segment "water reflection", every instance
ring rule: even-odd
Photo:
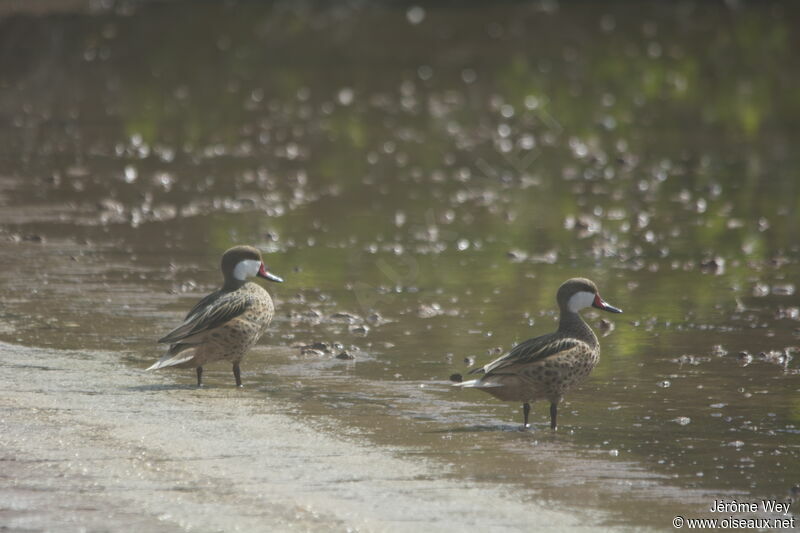
[[[1,252],[5,340],[69,347],[110,347],[124,351],[133,363],[151,360],[160,326],[217,283],[216,257],[233,242],[257,243],[288,281],[277,293],[279,313],[269,343],[290,349],[252,362],[259,392],[296,401],[301,409],[360,427],[378,441],[409,444],[455,466],[457,474],[538,489],[557,499],[563,482],[626,483],[612,465],[634,464],[642,486],[675,487],[678,500],[695,488],[780,498],[798,477],[797,314],[799,161],[792,150],[800,107],[790,88],[797,84],[796,5],[647,4],[633,13],[627,3],[478,3],[420,8],[397,4],[349,3],[330,7],[298,2],[196,4],[151,2],[75,14],[8,14],[0,22],[0,112],[3,116],[0,194],[0,236],[14,245]],[[565,404],[563,434],[506,432],[516,408],[448,387],[447,376],[466,369],[465,356],[485,363],[499,350],[555,328],[554,288],[573,274],[591,277],[628,314],[604,326],[589,312],[591,325],[606,328],[602,359],[589,382]],[[581,467],[561,478],[535,469],[536,457],[572,453]],[[316,342],[340,343],[356,360],[336,360],[338,351],[302,354],[300,346]],[[630,504],[601,502],[632,522],[644,520]],[[57,258],[30,274],[43,246]],[[19,281],[33,275],[39,286],[33,298]],[[538,429],[544,428],[545,406],[534,406]]]

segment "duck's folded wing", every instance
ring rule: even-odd
[[[252,297],[238,292],[231,292],[223,295],[215,293],[201,300],[190,312],[183,323],[158,341],[160,343],[172,344],[187,340],[191,337],[218,327],[244,313],[252,305]],[[211,299],[212,295],[217,298]]]
[[[564,338],[559,339],[549,335],[545,335],[537,338],[530,339],[521,343],[516,346],[507,354],[486,365],[477,371],[483,370],[485,373],[496,372],[513,366],[529,364],[534,362],[539,361],[551,356],[574,348],[582,342],[576,339]]]

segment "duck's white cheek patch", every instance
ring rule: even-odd
[[[568,309],[573,312],[576,312],[587,307],[591,306],[595,298],[595,294],[590,292],[582,291],[573,295],[570,299],[568,303]]]
[[[239,280],[242,281],[254,276],[258,273],[261,263],[256,260],[241,260],[236,266],[233,272],[234,277]]]

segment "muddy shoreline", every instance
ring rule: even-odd
[[[487,484],[447,482],[443,466],[396,457],[397,449],[372,445],[355,437],[336,435],[284,413],[291,407],[249,391],[226,388],[197,389],[171,383],[171,376],[147,374],[119,364],[114,353],[46,350],[1,343],[0,376],[2,415],[0,419],[4,469],[2,524],[12,530],[112,530],[120,528],[156,531],[345,531],[446,531],[455,527],[486,531],[552,529],[561,531],[596,530],[601,517],[595,512],[576,513],[532,505],[514,492]]]

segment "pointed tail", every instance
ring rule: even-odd
[[[193,359],[195,355],[195,351],[194,348],[189,348],[174,354],[171,350],[155,363],[146,369],[147,371],[154,370],[166,367],[178,365],[185,363]]]
[[[458,383],[453,383],[453,386],[464,388],[485,388],[502,387],[502,384],[489,382],[489,383],[482,381],[482,378],[472,380]]]

